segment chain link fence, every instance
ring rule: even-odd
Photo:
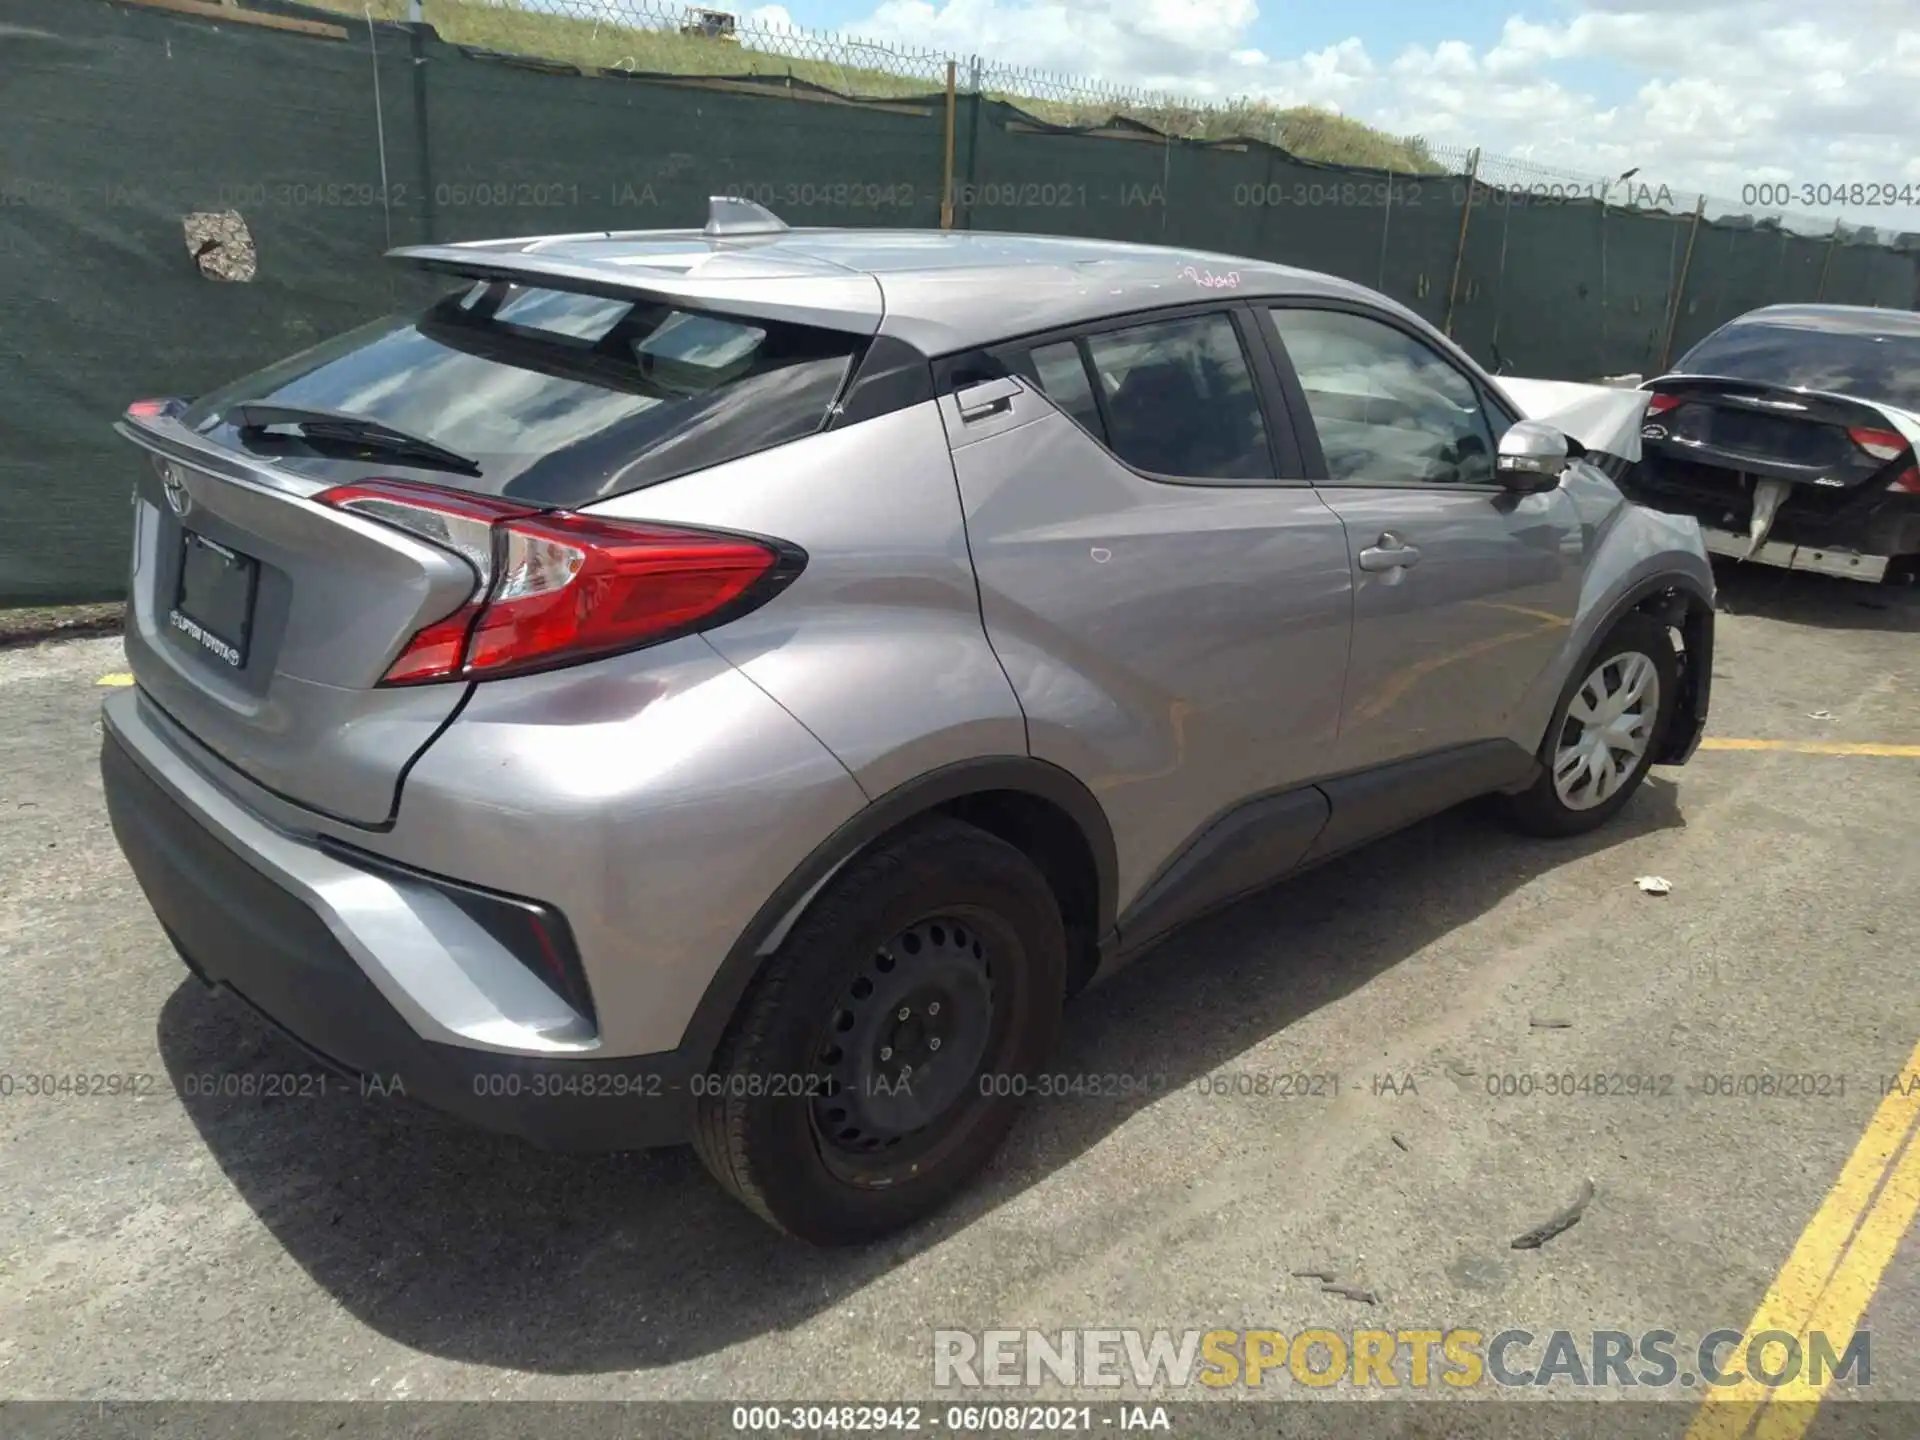
[[[1340,115],[1308,106],[1283,107],[1251,97],[1205,100],[916,46],[782,24],[749,15],[653,0],[307,0],[318,8],[391,21],[424,20],[448,41],[498,53],[534,57],[590,71],[780,79],[820,86],[849,97],[883,99],[943,92],[951,79],[956,91],[1006,102],[1046,124],[1082,129],[1125,120],[1177,138],[1200,140],[1260,139],[1305,159],[1418,174],[1444,169],[1420,138],[1390,135]]]
[[[1773,224],[1791,233],[1811,237],[1841,236],[1864,240],[1879,238],[1870,228],[1847,225],[1830,216],[1824,217],[1752,203],[1773,186],[1748,187],[1755,193],[1744,200],[1703,192],[1676,188],[1635,168],[1613,175],[1545,165],[1522,158],[1487,154],[1465,145],[1433,145],[1429,151],[1444,170],[1461,174],[1471,173],[1491,190],[1541,201],[1591,201],[1626,209],[1688,214],[1698,211],[1703,219],[1731,223]]]
[[[864,97],[918,96],[945,88],[949,55],[943,52],[769,22],[731,12],[648,0],[308,0],[320,8],[393,21],[423,20],[452,42],[560,62],[586,70],[613,69],[630,73],[789,78]]]

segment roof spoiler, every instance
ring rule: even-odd
[[[458,278],[537,286],[630,300],[639,297],[711,312],[784,321],[869,336],[877,332],[885,310],[876,278],[835,266],[757,258],[753,246],[719,243],[738,237],[778,233],[764,228],[715,230],[711,221],[707,231],[593,232],[577,235],[397,247],[387,253],[389,259]],[[602,241],[629,238],[671,240],[687,249],[674,255],[583,255],[551,247],[563,240]],[[725,200],[726,205],[744,205],[755,214],[745,217],[716,217],[724,224],[740,219],[753,226],[786,228],[780,220],[748,202]]]
[[[748,200],[726,196],[710,196],[708,217],[704,234],[714,238],[784,233],[790,228],[767,208]]]

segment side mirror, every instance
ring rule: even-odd
[[[1511,426],[1499,440],[1496,471],[1499,484],[1516,491],[1531,492],[1555,488],[1569,463],[1569,444],[1565,433],[1542,421],[1522,420]]]

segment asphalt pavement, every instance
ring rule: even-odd
[[[1684,769],[1658,771],[1611,827],[1555,844],[1513,837],[1470,806],[1203,921],[1071,1008],[1059,1074],[1117,1078],[1035,1103],[981,1185],[950,1211],[890,1244],[851,1253],[797,1248],[724,1199],[687,1151],[589,1158],[547,1155],[338,1082],[284,1081],[320,1071],[246,1012],[191,980],[160,932],[112,841],[96,771],[101,684],[126,668],[117,638],[0,651],[0,1340],[0,1397],[50,1399],[953,1401],[934,1385],[934,1332],[1096,1328],[1185,1331],[1674,1331],[1681,1352],[1816,1287],[1823,1324],[1871,1331],[1871,1385],[1837,1384],[1809,1421],[1826,1435],[1861,1398],[1920,1401],[1920,1288],[1906,1165],[1858,1193],[1863,1138],[1892,1123],[1887,1078],[1911,1072],[1920,1023],[1915,917],[1920,869],[1920,602],[1844,581],[1752,572],[1724,577],[1710,744]],[[1649,1394],[1555,1383],[1556,1397],[1658,1399],[1670,1434],[1686,1433],[1704,1388],[1673,1384]],[[1577,1221],[1528,1250],[1511,1243],[1589,1193]],[[983,1397],[1145,1395],[1049,1386]],[[28,1077],[123,1077],[62,1092]],[[1539,1387],[1480,1385],[1475,1396],[1530,1399]],[[1510,1374],[1539,1365],[1539,1344],[1512,1349]],[[1283,1366],[1269,1399],[1305,1393]]]

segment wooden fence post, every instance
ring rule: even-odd
[[[1464,251],[1477,180],[1477,171],[1481,155],[1480,147],[1475,147],[1471,154],[1466,183],[1466,191],[1457,243],[1455,262],[1450,282],[1444,322],[1444,333],[1451,339],[1457,295],[1463,267]]]
[[[1836,220],[1836,224],[1825,253],[1815,298],[1816,302],[1823,299],[1832,259],[1840,237],[1843,222]]]
[[[956,62],[949,58],[946,68],[945,131],[940,225],[943,230],[953,229],[954,207],[953,201],[956,130]]]
[[[1661,372],[1665,373],[1670,365],[1677,324],[1684,301],[1689,273],[1699,230],[1703,219],[1706,196],[1703,192],[1698,198],[1678,281],[1670,303],[1668,323],[1660,365]]]

